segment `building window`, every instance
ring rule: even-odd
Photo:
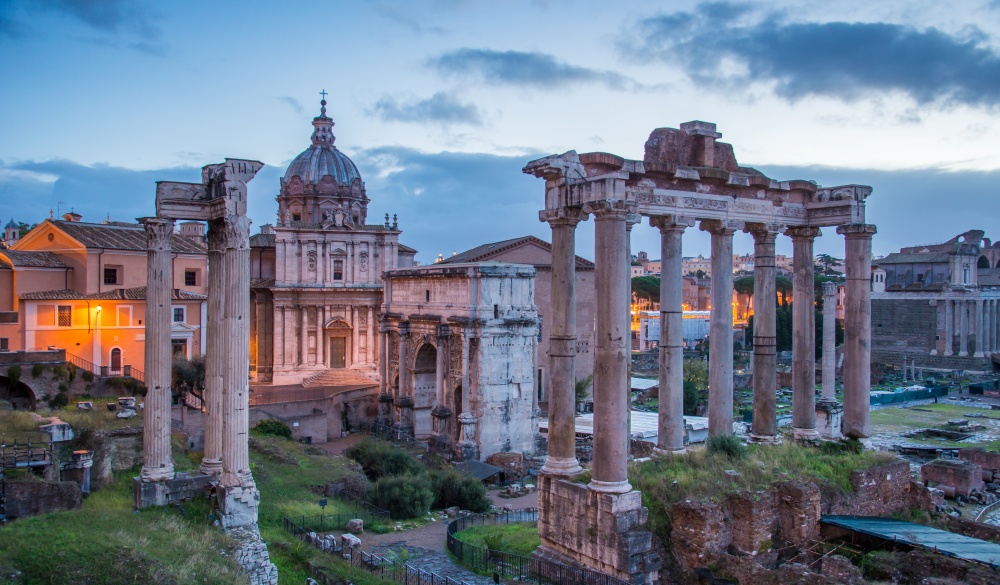
[[[5,338],[0,338],[0,351],[9,351],[9,342],[8,338],[4,337]]]
[[[72,306],[57,306],[57,325],[61,327],[68,327],[72,326]]]
[[[299,214],[293,214],[292,216],[292,220],[298,222],[296,221],[301,221],[301,215]]]
[[[112,285],[119,284],[118,275],[119,269],[115,267],[105,267],[103,273],[103,280],[104,284],[108,285]]]
[[[171,342],[172,355],[174,356],[187,357],[187,339],[172,339]]]
[[[184,282],[185,286],[197,286],[197,272],[192,270],[186,270],[184,273]]]
[[[344,263],[343,260],[333,260],[333,280],[343,280],[343,267]]]
[[[184,307],[173,307],[173,322],[178,323],[183,323],[185,320],[185,311]]]

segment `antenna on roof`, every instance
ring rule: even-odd
[[[58,200],[57,205],[57,214],[62,215],[62,210],[61,212],[62,207],[66,205],[66,203]]]

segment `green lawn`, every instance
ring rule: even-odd
[[[938,447],[961,448],[983,447],[992,450],[1000,449],[1000,413],[965,405],[939,403],[907,408],[885,407],[870,413],[870,430],[872,434],[885,433],[903,433],[926,428],[947,428],[946,423],[950,420],[963,419],[986,426],[985,430],[975,432],[975,436],[959,442],[937,437],[930,438],[908,437],[900,438],[901,442]],[[965,416],[970,413],[982,414],[982,418],[972,418]]]
[[[463,542],[469,544],[524,556],[530,556],[540,546],[540,539],[537,529],[537,523],[531,522],[517,523],[475,526],[456,533],[456,537]]]

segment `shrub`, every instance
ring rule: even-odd
[[[35,364],[32,368],[31,375],[32,373],[32,378],[36,378],[45,372],[46,366],[39,364]]]
[[[708,438],[707,447],[709,452],[723,454],[729,458],[736,460],[743,459],[747,453],[746,447],[739,438],[732,434],[726,434]]]
[[[22,373],[20,365],[13,365],[8,368],[8,372],[7,374],[9,389],[13,390],[20,380],[21,374]]]
[[[251,430],[251,434],[259,436],[267,435],[291,439],[293,438],[291,429],[281,421],[273,419],[264,419],[257,423]]]
[[[86,382],[90,383],[94,381],[94,373],[88,370],[84,370],[81,375],[83,380]]]
[[[67,382],[71,384],[75,378],[78,369],[73,363],[67,363]]]
[[[60,393],[64,393],[68,392],[69,388],[68,387],[65,383],[60,383],[58,386],[58,390]]]
[[[344,451],[344,455],[358,462],[361,466],[369,480],[376,481],[381,478],[409,474],[421,474],[425,468],[421,462],[409,454],[386,443],[372,440],[366,439]]]
[[[65,407],[69,405],[69,399],[67,393],[63,391],[59,391],[48,403],[50,409],[56,409]]]
[[[383,477],[376,482],[373,495],[373,504],[389,511],[392,519],[402,519],[420,516],[428,512],[434,497],[430,483],[425,476],[409,475],[394,477]]]
[[[859,440],[851,438],[846,438],[835,441],[823,441],[820,445],[820,450],[824,453],[832,455],[847,454],[857,454],[863,452],[863,446]]]
[[[65,380],[69,378],[69,374],[67,368],[60,366],[56,366],[52,368],[53,378],[55,380]]]
[[[431,474],[431,479],[435,495],[434,509],[457,506],[464,510],[469,510],[479,513],[488,511],[492,506],[491,500],[487,497],[485,486],[479,481],[472,477],[463,475],[455,471],[444,471]]]

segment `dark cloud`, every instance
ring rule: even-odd
[[[304,108],[302,104],[296,98],[289,96],[281,96],[276,98],[280,102],[284,103],[293,109],[297,114],[301,114],[304,112]]]
[[[831,96],[850,101],[876,93],[903,92],[921,105],[936,103],[994,107],[1000,103],[1000,55],[987,46],[985,34],[973,27],[960,34],[949,34],[936,28],[920,29],[892,23],[790,22],[783,13],[753,13],[747,5],[724,3],[701,4],[694,11],[665,14],[643,20],[623,38],[622,45],[628,53],[681,65],[695,82],[706,87],[737,88],[756,81],[773,83],[777,94],[792,101],[811,95]],[[733,72],[733,63],[739,64],[740,72]]]
[[[602,84],[612,89],[621,90],[635,89],[640,85],[630,78],[614,72],[583,67],[560,62],[550,55],[542,53],[463,48],[445,53],[429,61],[430,66],[444,73],[460,76],[477,77],[488,83],[546,88],[562,87],[579,84]]]
[[[166,51],[161,39],[161,30],[156,21],[159,15],[148,3],[135,0],[6,0],[0,8],[0,36],[26,36],[29,31],[29,24],[36,17],[32,12],[42,11],[64,16],[83,25],[91,34],[81,39],[87,42],[119,48],[124,48],[161,56]],[[43,27],[37,26],[30,29],[30,34],[38,34]]]
[[[375,103],[369,112],[387,121],[449,124],[466,124],[476,126],[483,126],[483,116],[479,109],[473,104],[460,102],[447,93],[439,92],[424,100],[408,101],[403,101],[390,96],[384,96]]]

